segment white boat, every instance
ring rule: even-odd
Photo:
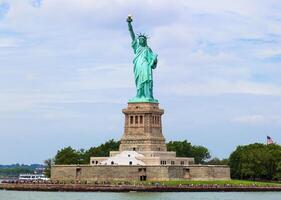
[[[20,174],[19,176],[19,180],[28,181],[46,181],[50,179],[48,178],[43,174]]]

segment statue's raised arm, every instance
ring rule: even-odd
[[[134,20],[132,20],[132,16],[130,15],[129,14],[127,18],[128,26],[128,27],[132,41],[136,40],[135,39],[135,34],[133,30],[132,24],[130,23]]]

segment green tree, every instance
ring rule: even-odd
[[[277,163],[276,172],[274,175],[274,179],[281,180],[281,162],[280,161]]]
[[[116,141],[112,139],[96,147],[92,147],[87,150],[80,149],[82,150],[76,150],[71,147],[67,147],[62,149],[58,151],[54,159],[54,164],[88,164],[90,161],[90,157],[105,157],[109,156],[109,151],[116,151],[119,149],[120,141]],[[207,148],[200,146],[193,146],[185,140],[183,141],[171,141],[167,143],[167,147],[168,151],[175,151],[178,157],[194,157],[196,163],[203,163],[210,158],[210,154]]]
[[[204,163],[205,160],[210,158],[210,154],[208,149],[202,146],[194,146],[190,143],[185,140],[183,141],[171,141],[167,143],[167,147],[168,151],[175,151],[177,156],[180,157],[194,157],[195,161],[195,163]]]
[[[192,155],[192,147],[191,143],[190,143],[185,140],[183,141],[171,141],[167,143],[167,150],[170,151],[175,151],[177,156],[180,157],[191,157]]]
[[[8,168],[0,168],[0,177],[17,177],[20,175],[18,174],[33,173],[34,170],[28,167],[24,166],[14,166],[16,167]]]
[[[192,146],[192,157],[194,157],[195,163],[203,163],[208,159],[211,157],[208,149],[202,146]]]
[[[83,156],[83,163],[87,164],[88,163],[90,162],[90,157],[105,157],[109,156],[109,152],[112,151],[118,151],[120,143],[120,141],[116,141],[113,139],[112,139],[101,145],[96,147],[91,147],[89,150],[85,151],[84,155]]]
[[[227,158],[223,159],[220,159],[216,157],[213,158],[205,162],[205,164],[212,165],[228,165],[229,164],[229,160]]]
[[[280,178],[280,174],[281,170],[279,166],[281,159],[281,146],[274,144],[268,145],[257,143],[243,146],[238,146],[234,152],[230,155],[229,162],[231,170],[231,175],[233,178],[246,179],[266,179],[271,180]]]
[[[54,163],[57,165],[63,164],[67,165],[68,164],[82,164],[83,158],[83,150],[78,151],[69,146],[69,147],[64,148],[58,151],[54,159]]]
[[[52,159],[48,159],[44,161],[45,168],[44,171],[45,176],[49,178],[51,175],[51,171]]]

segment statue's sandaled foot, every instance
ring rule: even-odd
[[[131,99],[130,98],[129,103],[144,102],[158,103],[158,100],[154,99],[155,98],[141,97],[135,97]]]

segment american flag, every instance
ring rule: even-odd
[[[273,144],[274,143],[271,137],[269,136],[267,136],[267,144],[270,145],[268,144]]]

